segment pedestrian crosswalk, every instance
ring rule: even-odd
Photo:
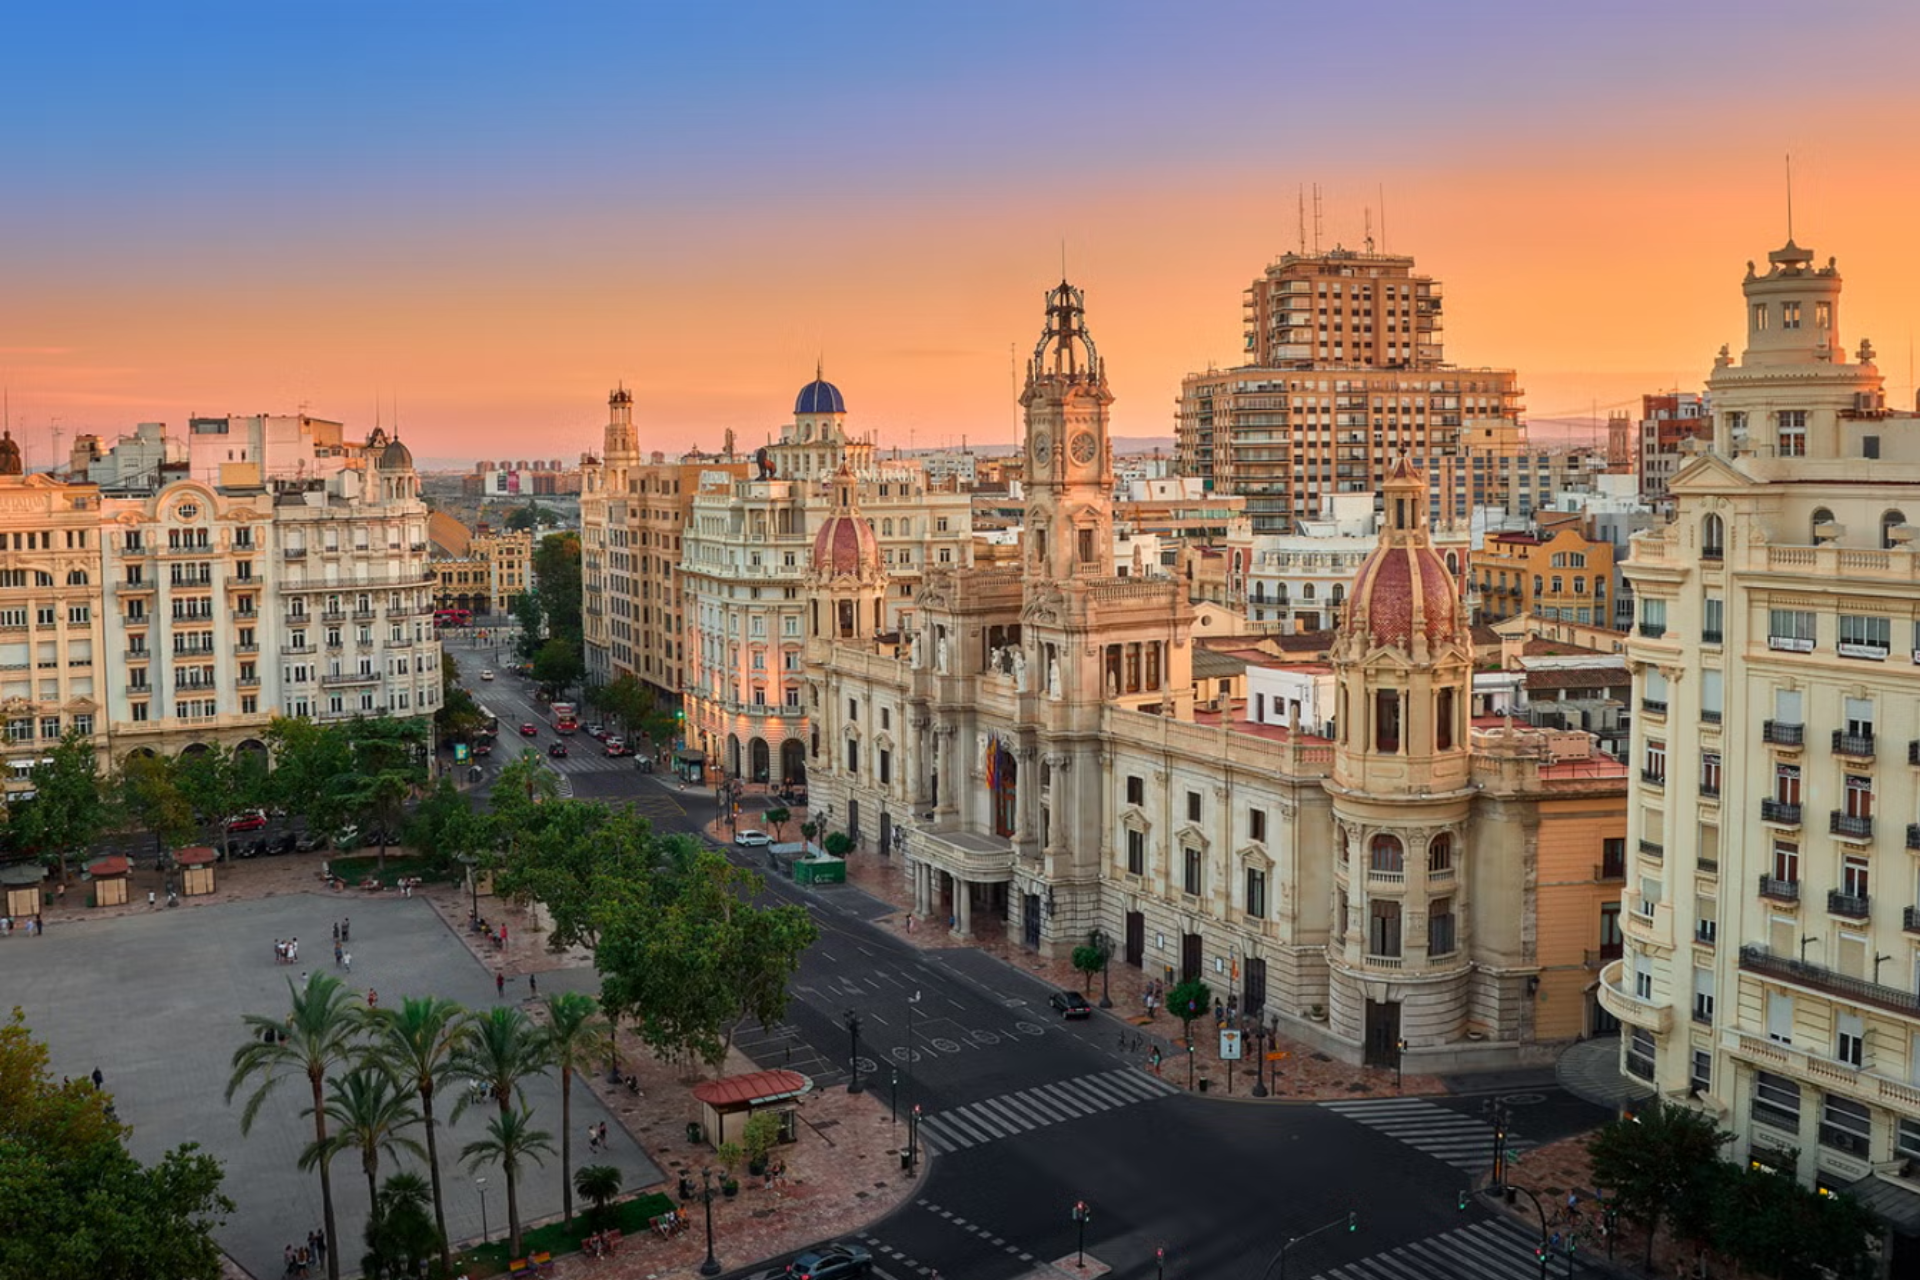
[[[1494,1129],[1484,1121],[1418,1098],[1379,1098],[1329,1102],[1321,1105],[1466,1172],[1477,1172],[1493,1167]],[[1535,1145],[1507,1131],[1506,1147],[1517,1152]]]
[[[1318,1273],[1312,1280],[1537,1280],[1541,1270],[1535,1251],[1540,1242],[1539,1233],[1505,1217],[1496,1217],[1396,1248],[1360,1261]]]
[[[920,1142],[931,1152],[950,1152],[988,1143],[1067,1121],[1160,1098],[1179,1091],[1175,1086],[1131,1068],[1077,1077],[984,1100],[923,1117],[920,1123]]]

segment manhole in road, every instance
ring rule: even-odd
[[[1499,1101],[1504,1104],[1518,1106],[1542,1104],[1547,1100],[1546,1095],[1532,1092],[1524,1092],[1499,1096]]]

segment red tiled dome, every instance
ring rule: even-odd
[[[879,565],[880,558],[877,540],[871,524],[857,515],[837,514],[828,518],[817,534],[813,551],[813,568],[815,572],[832,576],[861,573],[866,567]]]
[[[1428,644],[1446,643],[1457,637],[1459,600],[1454,580],[1444,561],[1428,547],[1413,545],[1387,545],[1375,550],[1361,566],[1355,581],[1348,615],[1356,620],[1364,618],[1371,643],[1408,647],[1411,642],[1417,614]]]

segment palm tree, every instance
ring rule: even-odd
[[[396,1277],[418,1276],[430,1255],[445,1244],[427,1213],[431,1192],[427,1181],[414,1172],[401,1172],[388,1177],[380,1189],[366,1232],[367,1254],[362,1261],[363,1274],[376,1277],[390,1273]]]
[[[299,1158],[302,1171],[342,1153],[358,1152],[367,1181],[370,1207],[378,1201],[378,1165],[381,1152],[399,1150],[424,1158],[424,1147],[404,1132],[423,1119],[407,1086],[380,1062],[365,1062],[344,1076],[329,1081],[326,1111],[334,1129],[327,1138],[309,1144]]]
[[[622,1187],[622,1175],[617,1167],[610,1165],[587,1165],[575,1172],[572,1180],[574,1189],[584,1198],[593,1202],[595,1216],[603,1227],[607,1225],[607,1207],[619,1194]]]
[[[451,1071],[481,1083],[487,1096],[496,1102],[502,1118],[509,1114],[516,1099],[524,1105],[523,1081],[544,1074],[550,1064],[547,1035],[517,1007],[499,1006],[469,1017],[465,1042],[452,1058]],[[456,1120],[476,1099],[471,1091],[460,1092],[451,1116]]]
[[[521,1229],[517,1199],[517,1178],[521,1162],[526,1159],[541,1165],[540,1153],[553,1151],[550,1133],[531,1128],[531,1111],[523,1106],[516,1110],[503,1108],[501,1114],[488,1122],[485,1137],[465,1145],[461,1154],[470,1171],[488,1164],[497,1164],[504,1175],[509,1219],[509,1257],[520,1255],[522,1246]]]
[[[361,1052],[358,1039],[362,1026],[350,994],[339,980],[323,972],[311,973],[303,989],[288,981],[292,1009],[286,1018],[255,1014],[242,1015],[251,1038],[235,1051],[225,1097],[228,1104],[249,1080],[258,1080],[241,1116],[242,1133],[248,1133],[262,1105],[280,1082],[291,1075],[305,1075],[311,1091],[311,1105],[304,1113],[313,1117],[315,1143],[326,1144],[328,1112],[323,1099],[329,1069]],[[330,1179],[330,1161],[318,1161],[326,1238],[330,1244],[338,1240]],[[325,1253],[329,1280],[339,1280],[338,1250],[330,1247]]]
[[[546,1005],[549,1017],[546,1037],[549,1063],[559,1071],[562,1093],[562,1126],[561,1145],[564,1219],[569,1226],[572,1220],[571,1141],[573,1129],[571,1117],[571,1083],[575,1074],[585,1072],[591,1059],[604,1048],[608,1039],[608,1025],[597,1016],[597,1001],[584,993],[569,992],[548,996]]]
[[[450,1277],[453,1273],[445,1220],[434,1106],[436,1089],[451,1076],[453,1063],[468,1035],[464,1011],[456,1002],[438,997],[408,997],[398,1006],[367,1011],[375,1036],[374,1050],[393,1073],[417,1092],[425,1128],[435,1225],[439,1231],[442,1271]]]

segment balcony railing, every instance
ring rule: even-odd
[[[1920,1017],[1920,995],[1903,988],[1884,985],[1838,972],[1827,967],[1775,954],[1763,945],[1751,944],[1740,947],[1739,966],[1744,970],[1778,978],[1849,1000],[1912,1017]]]
[[[1694,934],[1694,943],[1711,948],[1717,945],[1717,925],[1713,922],[1700,921],[1696,923]]]
[[[1702,798],[1717,799],[1720,795],[1721,789],[1718,783],[1702,782],[1699,787],[1699,793]]]
[[[1643,621],[1639,625],[1639,634],[1648,638],[1660,638],[1664,636],[1666,628],[1663,624]]]
[[[1594,880],[1599,881],[1618,880],[1625,879],[1625,860],[1623,856],[1614,858],[1604,858],[1602,863],[1596,866],[1594,870]]]
[[[1696,866],[1699,871],[1711,874],[1717,874],[1719,867],[1717,858],[1696,855]]]
[[[1763,741],[1770,744],[1796,747],[1804,745],[1804,724],[1767,720],[1763,726]]]
[[[1719,710],[1708,710],[1704,709],[1699,712],[1699,717],[1702,723],[1716,725],[1722,723],[1723,712]]]
[[[1838,810],[1830,811],[1830,834],[1857,839],[1871,839],[1873,831],[1873,819],[1869,817],[1862,817],[1850,815]]]
[[[1908,752],[1908,764],[1920,767],[1920,739],[1910,740]]]
[[[1708,644],[1719,644],[1723,642],[1723,633],[1720,629],[1702,630],[1701,636],[1702,642]]]
[[[1870,894],[1851,894],[1836,890],[1828,892],[1827,903],[1829,914],[1857,920],[1868,919],[1870,912]]]
[[[1795,802],[1790,802],[1764,798],[1761,802],[1761,816],[1764,821],[1798,826],[1802,820],[1802,804]]]
[[[1798,903],[1800,895],[1800,882],[1796,880],[1785,880],[1762,874],[1759,878],[1758,892],[1761,897],[1781,902]]]
[[[1641,775],[1643,783],[1663,788],[1666,780],[1666,775],[1661,771],[1649,768],[1643,768]]]
[[[1638,843],[1638,851],[1644,857],[1655,860],[1663,860],[1664,848],[1660,843],[1646,839],[1641,839]]]
[[[1910,906],[1903,908],[1902,925],[1903,931],[1913,933],[1920,933],[1920,907]]]
[[[1663,700],[1650,699],[1642,698],[1641,705],[1643,711],[1654,714],[1665,715],[1668,710],[1668,703]]]
[[[1920,850],[1920,823],[1907,825],[1905,846],[1911,850]]]
[[[1875,739],[1871,733],[1861,734],[1837,730],[1832,733],[1831,748],[1834,754],[1858,758],[1872,759],[1875,753]]]

